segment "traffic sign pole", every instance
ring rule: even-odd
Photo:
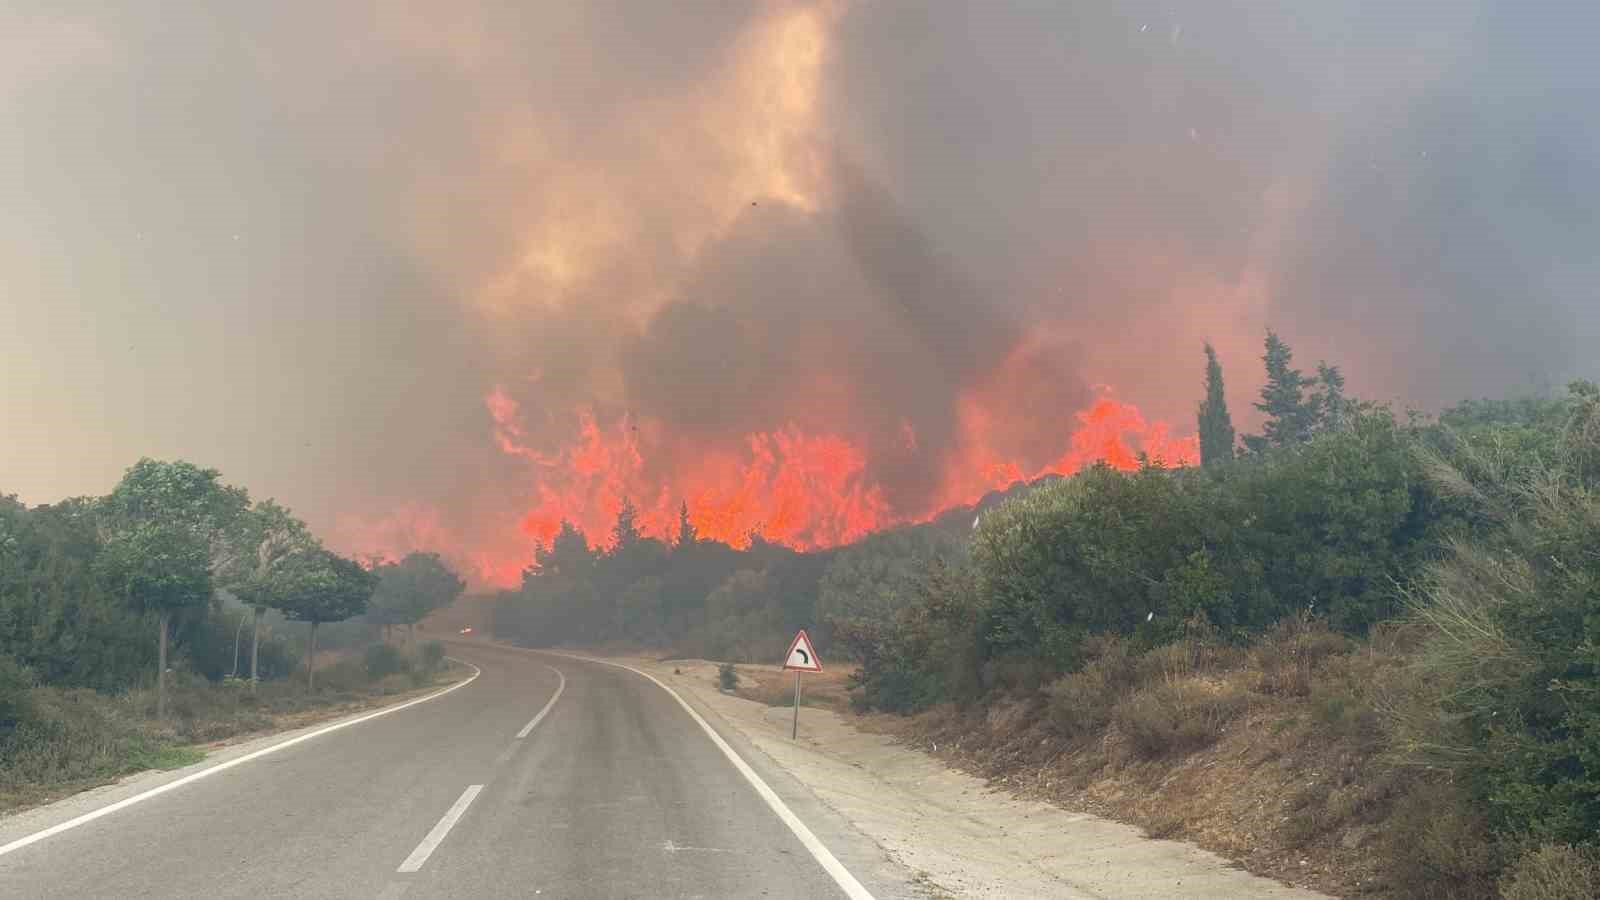
[[[791,740],[796,740],[798,731],[798,722],[801,697],[801,676],[799,671],[795,671],[795,678],[794,708]]]
[[[795,671],[793,722],[791,732],[791,740],[797,740],[799,712],[802,694],[801,679],[801,672],[810,672],[821,673],[823,669],[805,629],[801,629],[792,641],[786,654],[783,669]]]

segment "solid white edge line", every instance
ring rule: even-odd
[[[695,721],[777,815],[789,828],[817,861],[851,900],[874,900],[873,896],[839,861],[773,790],[723,738],[674,689],[647,672],[624,664],[596,658],[556,652],[556,655],[603,664],[627,670],[648,679],[667,692]]]
[[[431,854],[445,838],[483,788],[481,784],[469,785],[460,796],[423,840],[402,863],[397,869],[397,873],[413,873],[419,871]]]
[[[526,737],[552,709],[564,690],[565,684],[564,674],[555,667],[546,663],[546,667],[557,674],[560,680],[557,689],[544,707],[516,734],[516,738],[520,740]]]
[[[473,676],[434,693],[322,728],[218,764],[100,808],[15,840],[0,847],[0,857],[144,801],[221,772],[323,735],[372,720],[437,698],[470,684],[481,675],[481,669],[463,660],[455,660],[474,668]]]

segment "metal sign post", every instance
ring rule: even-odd
[[[791,740],[797,740],[799,711],[801,703],[801,672],[822,672],[822,667],[806,632],[802,629],[793,640],[785,657],[784,670],[791,670],[795,672],[794,706]]]

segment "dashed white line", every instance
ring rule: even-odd
[[[552,709],[564,690],[565,684],[564,674],[553,666],[546,664],[546,667],[557,674],[559,679],[558,688],[547,703],[515,736],[519,740],[527,737],[528,735]]]
[[[396,871],[400,873],[412,873],[420,870],[431,854],[445,838],[459,820],[482,789],[484,785],[470,785],[450,808],[423,840],[402,863]]]
[[[20,849],[144,801],[267,755],[283,750],[320,736],[365,722],[435,699],[465,686],[478,678],[482,671],[473,665],[474,674],[463,681],[422,697],[328,726],[215,765],[68,820],[0,846],[0,857]]]

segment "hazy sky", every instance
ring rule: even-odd
[[[581,443],[584,426],[629,440],[628,489],[684,477],[714,454],[841,454],[854,474],[842,495],[898,516],[921,514],[971,447],[972,416],[991,417],[987,449],[1035,466],[1059,451],[1073,412],[1107,393],[1189,430],[1205,338],[1218,343],[1241,419],[1255,387],[1261,331],[1278,328],[1306,363],[1341,362],[1358,394],[1426,406],[1595,374],[1600,321],[1600,65],[1592,61],[1600,4],[1372,2],[437,3],[215,3],[177,16],[166,4],[7,1],[0,10],[0,489],[35,503],[106,490],[138,456],[189,458],[294,508],[345,551],[434,545],[499,565],[528,544],[521,516],[557,488],[596,491]]]

